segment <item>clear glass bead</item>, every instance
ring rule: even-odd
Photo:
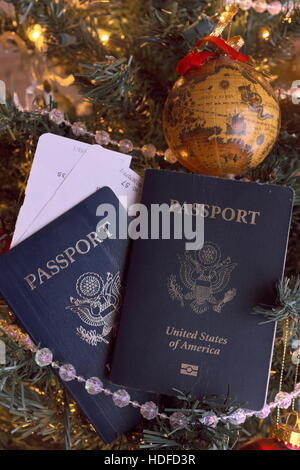
[[[35,355],[35,362],[41,367],[47,366],[51,364],[53,359],[53,355],[51,351],[47,348],[43,348],[43,349],[38,350]]]
[[[95,141],[100,145],[108,145],[110,142],[110,136],[108,132],[104,131],[100,131],[95,134]]]
[[[238,6],[239,4],[240,9],[245,11],[250,9],[252,6],[252,0],[240,0]]]
[[[266,1],[264,0],[257,0],[253,3],[253,7],[256,12],[261,13],[265,12],[268,6]]]
[[[246,414],[244,410],[242,409],[237,409],[236,411],[231,414],[228,418],[228,420],[231,424],[235,425],[239,425],[245,422],[246,418]]]
[[[177,162],[177,158],[171,149],[167,149],[164,154],[164,160],[172,164]]]
[[[141,150],[143,154],[146,158],[151,159],[155,157],[156,151],[156,147],[152,144],[144,144]]]
[[[20,344],[24,346],[24,348],[32,351],[33,352],[37,352],[37,349],[35,345],[31,339],[30,337],[26,336],[23,338],[21,338]]]
[[[103,382],[97,377],[92,377],[88,379],[87,379],[85,384],[85,388],[88,393],[92,395],[95,395],[101,392],[103,388]]]
[[[130,396],[126,390],[122,389],[120,389],[113,393],[113,397],[112,398],[115,405],[121,408],[127,406],[129,406],[128,405],[130,401]]]
[[[218,423],[218,416],[213,412],[207,412],[203,414],[202,418],[199,419],[200,423],[204,424],[206,426],[214,428]]]
[[[270,3],[267,8],[268,8],[269,13],[272,15],[276,15],[280,13],[282,9],[282,5],[280,1],[274,1]]]
[[[300,348],[296,350],[295,350],[292,355],[292,360],[293,364],[298,365],[300,364]]]
[[[128,153],[132,151],[133,149],[133,144],[130,140],[126,139],[124,139],[119,142],[119,148],[122,153]]]
[[[88,132],[85,124],[79,121],[74,123],[73,123],[71,127],[72,131],[74,135],[79,136],[83,135]]]
[[[59,369],[59,374],[60,378],[64,381],[71,381],[75,379],[76,375],[76,371],[73,365],[71,364],[63,364]]]
[[[141,406],[140,412],[145,419],[150,420],[154,419],[157,416],[158,412],[158,408],[154,402],[150,401],[145,403]]]
[[[291,401],[292,400],[290,396],[287,392],[283,392],[281,391],[275,396],[275,400],[274,401],[280,409],[281,408],[286,409],[290,407]]]
[[[291,343],[291,347],[292,349],[296,349],[300,348],[300,341],[297,337],[293,337],[295,338],[292,338]]]
[[[269,405],[267,404],[266,404],[263,409],[255,413],[255,416],[260,419],[264,419],[270,415],[271,409]]]
[[[64,113],[61,111],[55,108],[49,112],[49,119],[54,122],[58,125],[60,125],[64,120]]]
[[[169,422],[170,420],[170,424],[173,429],[178,429],[184,427],[187,421],[187,419],[185,415],[183,413],[179,412],[174,412],[170,417]]]

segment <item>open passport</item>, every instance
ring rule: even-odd
[[[103,203],[115,205],[117,211],[125,211],[112,190],[107,187],[101,188],[65,213],[0,257],[0,291],[21,323],[36,343],[52,349],[55,359],[74,365],[78,374],[86,378],[96,376],[105,380],[105,385],[115,390],[126,386],[133,401],[159,400],[157,394],[176,394],[175,389],[198,396],[217,395],[229,396],[243,408],[259,410],[265,405],[275,331],[274,323],[261,324],[261,317],[251,314],[257,304],[274,304],[277,282],[283,275],[294,191],[285,187],[158,170],[146,170],[140,202],[150,209],[152,204],[168,204],[172,213],[197,210],[202,204],[204,221],[204,245],[200,250],[185,250],[185,239],[113,239],[108,236],[99,242],[96,230],[98,224],[97,207]],[[131,407],[117,408],[109,396],[87,394],[82,384],[73,381],[65,384],[102,438],[108,442],[135,425],[139,418],[138,412]]]

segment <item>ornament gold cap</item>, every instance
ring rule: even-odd
[[[300,413],[296,411],[292,411],[283,416],[279,423],[274,423],[272,428],[271,437],[272,437],[291,446],[300,448]]]

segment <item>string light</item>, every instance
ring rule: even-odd
[[[107,43],[109,41],[110,35],[107,31],[101,30],[99,30],[98,33],[100,40],[103,43]]]
[[[44,31],[41,25],[37,24],[30,28],[28,32],[28,36],[31,41],[35,43],[36,47],[41,50],[43,48],[44,44]]]
[[[105,35],[104,33],[101,37],[101,41],[103,42],[107,42],[109,39],[109,35],[105,33]]]
[[[29,39],[33,41],[33,42],[39,39],[42,33],[42,29],[40,25],[38,24],[37,23],[34,27],[29,30],[28,35]]]
[[[270,36],[270,34],[271,34],[269,29],[265,28],[262,28],[261,32],[261,36],[264,40],[268,40]]]

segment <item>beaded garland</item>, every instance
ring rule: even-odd
[[[77,374],[75,367],[71,364],[60,364],[56,361],[54,361],[52,352],[47,348],[38,349],[33,342],[30,337],[11,321],[4,320],[0,320],[0,337],[4,333],[25,350],[29,350],[35,354],[35,361],[39,367],[51,366],[58,371],[58,374],[62,380],[66,382],[76,380],[80,383],[84,384],[86,392],[92,395],[102,393],[107,396],[111,396],[115,405],[121,408],[129,405],[135,408],[139,408],[142,416],[146,419],[151,420],[157,417],[164,420],[168,420],[173,429],[179,429],[183,427],[187,424],[197,424],[188,422],[188,417],[182,412],[174,412],[169,416],[164,413],[160,413],[157,405],[151,401],[141,404],[139,402],[131,400],[129,393],[124,389],[120,389],[114,392],[104,387],[101,379],[97,377],[93,377],[86,379],[82,376]],[[248,417],[255,416],[260,419],[264,419],[268,417],[273,409],[287,409],[295,399],[300,397],[300,382],[295,384],[294,390],[290,393],[280,391],[275,397],[274,401],[265,405],[263,409],[259,411],[254,411],[240,408],[227,415],[216,415],[213,411],[204,412],[198,422],[206,426],[214,428],[220,422],[228,422],[234,425],[239,425],[244,423]]]
[[[77,136],[87,135],[94,138],[97,144],[104,146],[111,144],[118,147],[121,153],[129,153],[135,150],[140,151],[148,159],[154,158],[156,156],[164,157],[165,160],[170,163],[174,163],[178,160],[169,148],[165,151],[157,150],[153,143],[145,144],[141,147],[135,147],[130,139],[123,139],[119,141],[111,139],[109,133],[103,130],[98,131],[95,133],[89,132],[85,124],[81,122],[74,122],[73,124],[64,118],[64,113],[56,108],[49,112],[45,110],[39,111],[43,114],[48,114],[50,120],[58,125],[64,124],[71,128],[73,134]]]
[[[132,401],[128,392],[124,389],[120,389],[115,392],[103,387],[103,383],[99,377],[93,377],[86,379],[82,375],[77,375],[75,367],[71,364],[64,364],[60,365],[57,361],[54,361],[52,352],[47,348],[38,349],[34,344],[28,335],[22,332],[19,327],[6,321],[0,321],[0,328],[13,340],[25,349],[28,349],[35,354],[35,361],[40,367],[51,366],[58,371],[60,378],[64,381],[69,381],[76,380],[80,383],[84,384],[86,392],[92,395],[101,393],[112,398],[115,405],[121,408],[130,405],[135,408],[139,408],[142,416],[146,419],[151,420],[157,417],[165,420],[169,420],[170,424],[173,429],[178,429],[188,424],[188,417],[182,412],[174,412],[169,416],[164,413],[160,413],[157,405],[152,401],[141,404],[136,401]],[[254,411],[240,408],[227,415],[222,415],[218,416],[212,411],[205,412],[199,420],[199,423],[212,428],[216,427],[219,422],[229,422],[234,425],[239,425],[244,423],[248,417],[255,416],[260,419],[264,419],[268,417],[274,408],[287,409],[295,398],[300,397],[300,382],[295,385],[293,392],[289,393],[281,391],[276,395],[274,401],[265,405],[263,409],[259,411]]]
[[[228,5],[236,4],[241,10],[246,11],[252,8],[258,13],[263,13],[267,12],[272,15],[277,15],[280,13],[286,13],[290,15],[293,11],[300,8],[300,1],[288,1],[284,4],[277,0],[273,1],[269,3],[265,0],[225,0],[225,4]]]
[[[151,401],[141,404],[136,401],[132,401],[128,392],[124,389],[120,389],[115,392],[103,387],[103,383],[98,377],[94,377],[86,379],[81,376],[77,376],[75,368],[72,364],[65,364],[59,365],[58,361],[53,361],[53,354],[48,348],[36,349],[35,356],[35,361],[41,367],[43,367],[51,365],[54,369],[58,369],[58,374],[63,381],[69,381],[76,380],[81,383],[84,383],[87,393],[94,395],[101,393],[111,397],[115,405],[121,408],[130,405],[135,408],[139,408],[142,416],[147,420],[151,420],[157,417],[169,420],[172,428],[177,428],[184,427],[187,422],[187,417],[181,412],[175,412],[169,416],[164,413],[160,413],[157,405]],[[245,422],[248,417],[255,416],[261,419],[265,419],[271,412],[273,408],[287,409],[291,404],[292,400],[300,396],[300,383],[298,383],[292,393],[280,392],[275,396],[274,402],[265,405],[263,409],[258,412],[240,408],[227,415],[218,416],[212,412],[207,412],[199,419],[199,423],[211,427],[215,427],[220,422],[227,421],[234,425],[239,425]]]
[[[58,369],[58,374],[63,381],[69,381],[76,380],[80,383],[84,383],[87,393],[94,395],[101,393],[111,397],[116,406],[121,407],[130,405],[135,408],[139,408],[142,416],[146,419],[151,420],[157,417],[168,420],[173,429],[177,429],[185,426],[188,422],[187,416],[181,412],[175,412],[169,416],[164,413],[160,413],[157,405],[152,401],[141,404],[136,401],[132,401],[127,391],[121,388],[115,392],[103,387],[102,381],[97,377],[93,377],[86,379],[82,376],[77,376],[75,367],[71,364],[65,364],[59,365],[58,361],[53,361],[53,353],[47,348],[37,349],[28,335],[23,333],[14,325],[0,324],[0,326],[12,339],[20,344],[20,346],[35,353],[35,361],[41,367],[43,367],[51,365],[54,369]],[[73,124],[64,118],[64,113],[57,109],[52,109],[50,112],[46,110],[38,110],[37,113],[48,115],[49,119],[59,125],[64,124],[71,128],[72,132],[78,137],[83,135],[87,135],[94,138],[97,144],[102,145],[113,145],[118,146],[121,152],[128,153],[134,150],[141,151],[145,157],[149,159],[158,156],[163,157],[168,163],[174,163],[178,160],[169,148],[165,151],[157,150],[153,144],[145,144],[141,147],[135,147],[129,139],[123,139],[119,141],[111,139],[109,133],[103,130],[98,131],[94,133],[88,131],[85,124],[81,122],[74,122]],[[239,408],[228,415],[217,415],[213,412],[205,412],[198,421],[202,424],[209,427],[216,427],[219,422],[229,422],[234,425],[239,425],[245,422],[248,417],[255,416],[261,419],[265,419],[271,412],[275,408],[288,408],[294,399],[300,397],[300,383],[297,383],[292,393],[289,393],[280,391],[275,397],[274,402],[265,405],[263,409],[259,411],[253,411]],[[245,9],[246,4],[251,7],[255,4],[259,4],[267,3],[262,1],[240,0],[238,3],[241,9]],[[268,7],[268,11],[272,14],[278,14],[270,11],[271,6],[281,2],[272,2]]]

